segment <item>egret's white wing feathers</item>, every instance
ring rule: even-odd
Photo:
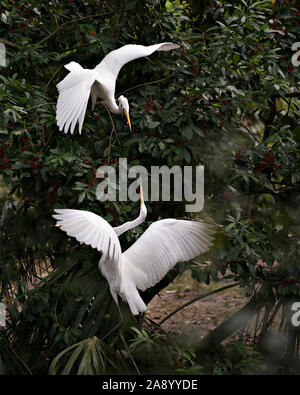
[[[152,224],[140,238],[127,250],[122,255],[122,263],[121,272],[125,274],[123,284],[121,279],[121,291],[126,288],[126,277],[134,282],[137,288],[143,291],[159,282],[176,263],[188,261],[205,252],[211,247],[213,238],[214,226],[201,222],[184,220],[168,219],[163,219]]]
[[[72,71],[79,71],[83,70],[83,67],[78,63],[73,61],[63,66],[65,67],[65,68],[71,72]]]
[[[121,68],[127,63],[136,59],[147,56],[151,55],[154,51],[168,51],[173,49],[181,47],[177,44],[169,42],[165,42],[148,46],[129,44],[122,47],[113,51],[106,55],[102,61],[95,68],[109,70],[112,76],[116,79]]]
[[[91,89],[91,88],[97,77],[98,74],[96,70],[83,69],[78,63],[72,62],[65,66],[67,69],[71,71],[62,81],[57,84],[57,86],[59,93],[56,111],[56,119],[60,131],[64,129],[67,134],[69,127],[72,134],[78,120],[79,124],[79,133],[81,134],[82,126]]]
[[[78,241],[83,242],[102,252],[103,256],[103,260],[108,259],[118,265],[121,257],[121,247],[117,235],[109,223],[101,217],[89,211],[72,209],[55,209],[56,214],[52,216],[57,220],[57,225],[70,236],[75,237]]]

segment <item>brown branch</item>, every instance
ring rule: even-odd
[[[110,155],[112,143],[112,137],[114,132],[115,134],[116,130],[115,125],[113,119],[109,110],[105,102],[101,102],[101,103],[105,108],[109,116],[111,122],[112,128],[110,135],[108,150],[107,156],[108,158],[108,165],[110,160]]]
[[[109,13],[91,15],[89,16],[78,18],[64,23],[58,26],[54,31],[44,38],[37,43],[37,45],[39,45],[50,39],[52,37],[59,31],[64,27],[70,24],[82,21],[87,19],[100,17],[112,14],[112,12],[107,12]]]
[[[293,92],[291,93],[287,93],[283,95],[277,94],[276,94],[269,96],[273,99],[280,98],[290,98],[299,97],[300,99],[300,92]]]
[[[50,84],[60,70],[63,66],[62,64],[53,74],[47,83],[45,89],[44,88],[44,93],[46,92]]]
[[[25,368],[29,374],[29,375],[33,375],[32,371],[30,369],[23,359],[20,357],[12,347],[11,344],[8,344],[8,347],[10,350],[14,355],[22,364]]]
[[[123,345],[124,345],[130,359],[136,370],[139,376],[140,374],[141,376],[141,373],[132,355],[124,338],[123,334],[121,334],[120,337],[122,341]]]
[[[22,47],[5,39],[1,38],[0,37],[0,42],[4,43],[6,45],[16,49],[21,50],[22,48]]]
[[[241,284],[237,283],[231,283],[231,284],[221,287],[217,289],[204,294],[202,294],[196,297],[182,305],[177,308],[161,320],[157,325],[159,326],[161,325],[167,320],[175,314],[186,307],[195,302],[202,299],[214,294],[239,285]]]
[[[36,105],[32,107],[27,108],[26,111],[26,112],[31,110],[37,108],[47,105],[56,104],[56,102],[48,102],[46,103],[42,103],[38,105]]]
[[[201,358],[201,354],[206,351],[210,348],[218,345],[224,340],[238,330],[243,327],[247,325],[252,318],[259,312],[260,312],[264,305],[263,301],[253,297],[245,306],[236,313],[226,320],[216,328],[200,341],[196,348],[196,355],[198,359]]]
[[[146,290],[147,291],[140,291],[140,294],[145,304],[147,305],[153,298],[155,296],[163,289],[172,282],[182,273],[177,265],[172,269],[172,270],[168,272],[166,276],[158,283],[151,288]]]
[[[271,125],[273,124],[274,118],[276,115],[276,99],[274,98],[270,103],[268,115],[266,119],[264,120],[265,126],[264,134],[262,140],[263,141],[265,141],[269,136],[270,138],[271,130]]]
[[[252,132],[249,128],[242,124],[240,126],[244,128],[249,134],[251,137],[255,139],[257,143],[261,143],[260,142],[256,136],[256,135],[252,133]]]
[[[117,94],[117,96],[121,95],[130,91],[133,90],[137,89],[137,88],[153,84],[158,83],[164,81],[168,79],[168,77],[167,77],[157,80],[141,84],[135,86],[131,88],[125,90]]]

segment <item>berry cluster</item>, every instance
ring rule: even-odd
[[[238,160],[240,159],[241,155],[243,155],[245,153],[246,149],[247,149],[245,145],[241,146],[240,142],[239,141],[237,142],[238,148],[235,155],[235,160],[239,161]]]
[[[288,34],[288,30],[283,26],[282,26],[280,21],[278,20],[280,19],[275,19],[275,21],[271,20],[269,23],[269,28],[273,30],[278,31],[274,33],[275,35],[275,39],[278,41],[280,41],[283,36],[279,33],[279,30],[280,31],[284,33],[286,37]]]
[[[289,73],[292,73],[294,71],[294,67],[292,66],[288,68],[285,70]]]
[[[88,186],[90,187],[94,185],[96,180],[96,168],[94,166],[94,162],[92,159],[91,162],[87,161],[88,160],[83,160],[83,163],[87,165],[90,165],[91,169],[91,171],[93,174],[92,180],[88,181]],[[106,163],[105,164],[106,166]]]
[[[48,192],[50,193],[45,196],[45,197],[49,202],[51,205],[52,207],[56,202],[57,201],[55,193],[52,191],[53,192]]]
[[[194,94],[185,94],[183,100],[186,102],[190,102],[197,101],[198,99],[198,95]]]
[[[275,163],[275,157],[272,151],[268,151],[264,154],[264,158],[259,162],[259,171],[262,173],[266,171],[267,170],[277,169],[281,167]]]
[[[33,169],[38,168],[40,166],[39,161],[40,163],[39,152],[37,152],[33,155],[32,155],[28,161],[29,164],[31,164]]]
[[[225,192],[223,192],[223,198],[229,201],[231,198],[230,194],[229,194]]]
[[[147,115],[148,113],[149,115],[150,111],[155,110],[153,111],[161,110],[162,108],[162,106],[158,106],[151,100],[147,100],[146,102],[142,103],[143,106],[146,111]]]
[[[107,209],[107,213],[108,212],[112,213],[115,221],[117,221],[118,217],[118,212],[115,206],[112,205],[112,203],[110,203],[110,207]]]
[[[62,180],[60,179],[58,179],[57,182],[53,182],[52,185],[52,186],[54,190],[61,186],[62,184]]]
[[[6,140],[3,140],[1,145],[0,152],[0,168],[6,170],[10,170],[10,165],[9,161],[6,156],[7,147],[8,147]]]
[[[191,63],[192,64],[193,72],[194,74],[198,74],[199,72],[199,68],[193,60]]]
[[[280,285],[283,287],[287,287],[291,285],[295,285],[299,282],[296,280],[288,280]]]
[[[24,145],[22,146],[22,150],[24,151],[28,150],[29,145],[28,142],[28,138],[22,138],[22,141]]]
[[[48,194],[44,196],[46,197],[45,198],[50,204],[52,206],[56,203],[57,199],[57,194],[56,196],[55,190],[59,188],[62,184],[62,180],[60,179],[58,179],[58,180],[52,183],[52,187],[53,191],[50,190]],[[38,196],[40,196],[40,191],[36,191],[35,194]]]

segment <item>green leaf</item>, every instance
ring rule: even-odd
[[[240,55],[236,53],[234,53],[233,58],[233,62],[235,65],[239,62],[240,58]]]
[[[78,197],[78,203],[84,202],[82,201],[84,200],[86,196],[86,192],[81,192]]]
[[[193,129],[191,125],[186,125],[182,130],[182,132],[181,130],[183,136],[189,140],[193,137]]]
[[[147,149],[147,148],[146,144],[142,142],[142,143],[139,144],[139,152],[142,153]]]
[[[128,0],[127,2],[126,0],[125,6],[125,10],[127,11],[131,10],[135,7],[137,0]]]

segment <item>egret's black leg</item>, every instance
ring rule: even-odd
[[[119,323],[115,326],[106,334],[100,339],[102,341],[107,337],[121,325],[124,321],[123,315],[120,308],[119,303],[116,304],[119,312],[120,316],[121,319]]]

